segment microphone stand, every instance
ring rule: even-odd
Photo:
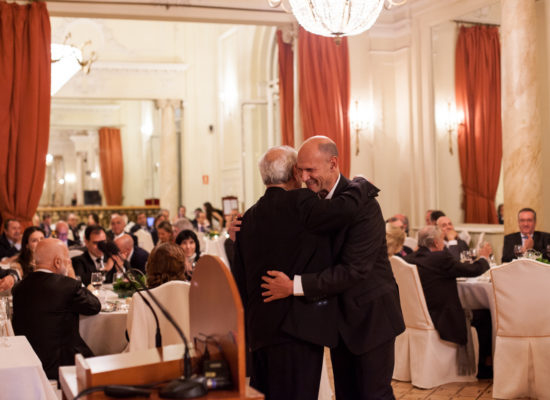
[[[115,268],[124,275],[126,279],[134,284],[136,283],[145,291],[146,291],[165,317],[177,331],[184,343],[184,353],[183,357],[184,365],[184,375],[177,379],[171,381],[162,388],[159,392],[160,398],[191,398],[200,397],[206,395],[207,390],[204,384],[204,378],[192,378],[192,367],[188,341],[181,329],[172,316],[149,290],[146,286],[141,283],[138,279],[131,280],[129,276],[117,262],[113,255],[116,255],[116,252],[112,252],[108,256],[113,260]],[[144,298],[138,289],[137,293]]]

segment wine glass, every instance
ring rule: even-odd
[[[103,276],[102,272],[92,272],[91,277],[91,283],[94,289],[94,293],[97,297],[98,296],[100,288],[101,288],[103,280]]]
[[[523,250],[522,245],[514,245],[514,254],[516,258],[521,258],[523,255]]]
[[[471,255],[469,250],[465,250],[460,253],[460,262],[462,263],[466,263],[471,261]]]

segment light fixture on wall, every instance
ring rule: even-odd
[[[292,10],[292,12],[302,27],[312,33],[323,36],[334,37],[338,39],[344,36],[357,35],[369,29],[377,20],[383,7],[390,9],[391,7],[405,4],[409,0],[289,0]],[[274,8],[279,7],[284,10],[287,11],[283,0],[268,0],[269,5]]]
[[[357,156],[359,154],[360,150],[359,144],[360,140],[360,132],[365,130],[370,134],[372,130],[373,125],[373,118],[372,107],[369,107],[361,103],[357,100],[355,100],[353,105],[350,109],[349,114],[350,127],[355,134],[355,144],[356,150],[355,155]]]
[[[449,100],[445,106],[440,106],[437,117],[439,122],[438,125],[445,129],[446,133],[447,132],[449,144],[449,153],[453,156],[453,133],[458,129],[459,125],[464,123],[464,114],[462,110],[457,110],[454,103]]]
[[[51,72],[51,94],[52,96],[81,69],[85,74],[89,74],[91,66],[97,59],[97,55],[95,51],[89,52],[89,56],[85,59],[83,55],[87,47],[93,45],[90,40],[86,41],[83,45],[77,46],[68,42],[72,35],[69,31],[62,44],[52,43],[51,48],[51,61],[52,65]]]

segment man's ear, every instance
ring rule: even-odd
[[[62,268],[63,261],[61,257],[57,256],[56,256],[53,261],[53,266],[55,267],[56,271],[60,271]]]
[[[334,169],[338,167],[338,158],[335,156],[331,156],[329,161],[331,170],[332,169]]]

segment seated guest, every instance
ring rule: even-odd
[[[11,264],[11,268],[18,270],[21,277],[24,278],[34,271],[34,252],[39,242],[45,238],[44,233],[40,227],[30,226],[24,231],[21,245],[22,249],[15,261]]]
[[[193,230],[193,226],[191,222],[186,218],[181,218],[174,222],[172,226],[173,230],[173,237],[177,237],[179,233],[185,230]]]
[[[119,237],[120,237],[125,234],[124,229],[126,224],[124,220],[123,216],[117,213],[115,213],[111,215],[111,220],[110,224],[111,228],[110,230],[106,232],[107,238],[112,241]]]
[[[53,236],[63,242],[67,247],[78,246],[78,242],[69,239],[69,226],[66,222],[61,220],[56,223],[55,230]]]
[[[87,217],[87,225],[90,226],[95,225],[99,225],[99,217],[97,214],[93,213],[89,213]]]
[[[469,250],[469,246],[465,241],[458,237],[458,234],[454,228],[453,224],[449,217],[445,216],[442,216],[437,219],[436,223],[437,227],[441,230],[445,242],[445,246],[457,261],[460,260],[460,256],[461,252]]]
[[[40,223],[40,227],[43,231],[45,235],[46,238],[50,237],[52,233],[51,226],[52,224],[51,215],[47,213],[46,212],[43,216],[42,222]]]
[[[401,257],[403,257],[407,255],[403,247],[404,242],[406,236],[404,231],[399,227],[387,222],[386,227],[386,235],[387,249],[388,257],[395,255]]]
[[[177,216],[176,220],[184,218],[187,219],[186,214],[186,208],[184,205],[180,205],[178,208]]]
[[[208,220],[204,211],[200,211],[197,215],[196,224],[194,224],[196,232],[208,232],[211,230],[211,226]]]
[[[79,220],[75,213],[70,213],[67,217],[67,222],[69,226],[68,239],[73,241],[76,245],[80,246],[81,242],[80,233],[78,225],[79,225]]]
[[[418,241],[419,249],[404,258],[406,262],[417,266],[429,313],[433,323],[441,339],[463,346],[467,344],[468,330],[464,311],[459,298],[456,277],[474,277],[480,275],[489,269],[489,263],[487,259],[493,251],[488,243],[479,250],[480,258],[471,263],[462,263],[456,260],[445,248],[443,235],[440,229],[435,226],[426,226],[418,233]],[[491,373],[488,365],[492,350],[492,337],[490,325],[491,318],[488,310],[473,310],[474,317],[471,323],[478,329],[478,335],[480,344],[479,377],[486,377]]]
[[[151,251],[151,253],[146,267],[147,285],[150,289],[161,285],[169,281],[176,280],[186,281],[185,266],[186,258],[183,249],[179,246],[171,242],[161,243]]]
[[[191,221],[195,230],[196,232],[197,230],[197,222],[199,214],[199,213],[203,211],[202,208],[199,207],[194,210],[194,217]]]
[[[151,234],[152,236],[153,242],[155,245],[157,244],[159,239],[158,236],[158,227],[162,222],[166,220],[166,218],[164,214],[160,213],[158,213],[154,220],[153,227],[151,230]]]
[[[437,210],[432,210],[430,214],[430,223],[427,225],[436,225],[437,221],[440,217],[445,216],[445,214],[443,211]]]
[[[523,253],[529,249],[533,249],[542,253],[544,258],[549,258],[550,254],[547,254],[550,243],[550,234],[548,233],[535,230],[536,224],[536,212],[530,208],[523,208],[518,213],[518,220],[519,232],[509,234],[504,237],[504,241],[502,255],[502,262],[509,262],[516,258],[514,250],[514,246],[521,246],[521,252]]]
[[[95,296],[75,280],[67,247],[59,240],[50,238],[42,241],[37,245],[35,252],[36,267],[34,271],[13,289],[13,327],[16,335],[25,335],[41,362],[46,374],[49,379],[58,379],[58,370],[60,366],[69,365],[74,365],[75,354],[82,353],[86,358],[94,355],[79,335],[79,314],[92,315],[99,313],[101,309],[101,304]]]
[[[173,229],[171,224],[168,220],[164,220],[157,226],[158,241],[157,245],[161,243],[172,242],[173,240]]]
[[[20,239],[21,241],[21,226],[18,220],[12,219],[7,219],[4,223],[4,231],[0,238],[0,261],[9,262],[13,261],[14,256],[18,254],[21,248]]]
[[[213,229],[220,231],[224,226],[223,211],[218,209],[214,208],[210,202],[205,202],[203,205],[209,225]]]
[[[405,232],[406,236],[409,236],[409,222],[408,217],[403,214],[395,214],[392,218],[392,219],[395,218],[401,221],[403,225],[403,229]]]
[[[200,244],[196,234],[191,230],[183,230],[177,235],[175,243],[183,249],[185,257],[185,273],[188,280],[190,280],[197,261],[200,257]]]
[[[81,277],[82,283],[87,287],[91,282],[91,272],[106,271],[106,282],[112,282],[115,271],[113,268],[113,262],[111,259],[105,260],[103,252],[98,247],[98,242],[106,240],[106,235],[104,230],[101,226],[95,225],[87,227],[85,231],[85,237],[84,241],[86,249],[81,255],[72,258],[72,262],[74,269],[76,275]]]
[[[497,212],[498,222],[500,224],[504,224],[504,219],[503,221],[504,213],[504,206],[503,204],[499,204],[497,208]]]
[[[120,257],[125,263],[126,268],[130,267],[131,268],[139,270],[145,274],[145,268],[149,254],[149,253],[141,248],[136,246],[131,236],[126,234],[114,240],[116,245],[120,251]]]
[[[145,212],[141,212],[139,213],[138,213],[136,218],[136,222],[132,228],[130,230],[131,233],[135,233],[138,230],[143,230],[147,232],[151,232],[151,228],[148,225],[147,220],[147,216]]]
[[[432,225],[431,220],[431,213],[435,210],[429,209],[427,209],[425,215],[425,226]]]

